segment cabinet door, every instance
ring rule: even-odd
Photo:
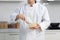
[[[19,40],[19,34],[13,33],[7,33],[6,36],[6,40]]]
[[[46,40],[60,40],[60,31],[56,30],[58,31],[54,30],[55,31],[51,30],[53,31],[47,31],[46,34]]]
[[[5,34],[4,33],[0,33],[0,40],[5,40]]]

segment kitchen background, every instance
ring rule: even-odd
[[[13,13],[16,8],[23,5],[24,3],[25,2],[17,1],[0,1],[0,21],[4,21],[2,20],[6,21],[4,20],[9,21],[9,16]],[[48,9],[51,21],[51,22],[56,23],[60,23],[60,2],[58,1],[50,1],[50,3],[49,1],[47,5],[46,3],[46,5]]]
[[[10,23],[9,19],[10,21],[10,15],[13,14],[13,13],[17,8],[23,6],[26,2],[27,4],[27,0],[0,0],[0,21],[9,21]],[[58,23],[57,26],[60,22],[60,1],[58,0],[43,0],[40,2],[44,3],[44,4],[48,9],[50,17],[51,23]],[[36,0],[38,1],[40,0]],[[59,25],[59,27],[60,27],[60,26]]]
[[[13,13],[15,11],[15,9],[24,5],[24,3],[26,3],[26,0],[0,0],[0,21],[9,21],[10,19],[10,15],[13,14]],[[50,15],[50,19],[52,24],[53,24],[53,27],[55,27],[55,26],[57,27],[56,25],[60,24],[60,1],[59,0],[56,0],[54,1],[54,0],[44,0],[45,3],[43,5],[45,5],[48,8],[49,14]],[[19,40],[19,29],[0,29],[0,40]],[[46,40],[60,40],[59,36],[60,37],[60,30],[48,30],[46,31]],[[54,24],[54,23],[58,23],[58,24]],[[22,2],[25,1],[25,2]],[[38,0],[39,1],[39,0]],[[55,26],[54,25],[55,25]],[[49,28],[48,28],[49,29]]]

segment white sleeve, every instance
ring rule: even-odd
[[[24,12],[24,7],[20,7],[22,8],[18,7],[12,14],[11,16],[10,14],[10,21],[15,21],[16,16],[19,14],[23,14]]]
[[[38,24],[39,24],[42,30],[42,31],[47,29],[50,24],[50,20],[47,8],[45,7],[43,11],[43,13],[42,20],[44,20],[40,22],[40,20],[38,20]],[[39,15],[38,18],[39,19],[40,19]]]

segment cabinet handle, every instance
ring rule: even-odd
[[[18,34],[8,34],[11,35],[20,35]]]

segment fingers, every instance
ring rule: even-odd
[[[17,15],[15,21],[16,21],[20,18],[19,15]]]
[[[33,27],[29,27],[29,29],[36,29]]]
[[[35,26],[37,25],[31,24],[29,26],[30,29],[35,29]]]
[[[37,26],[35,27],[28,27],[31,29],[36,29],[36,30],[41,28]]]
[[[39,29],[40,27],[36,24],[30,24],[29,27],[31,29]]]

